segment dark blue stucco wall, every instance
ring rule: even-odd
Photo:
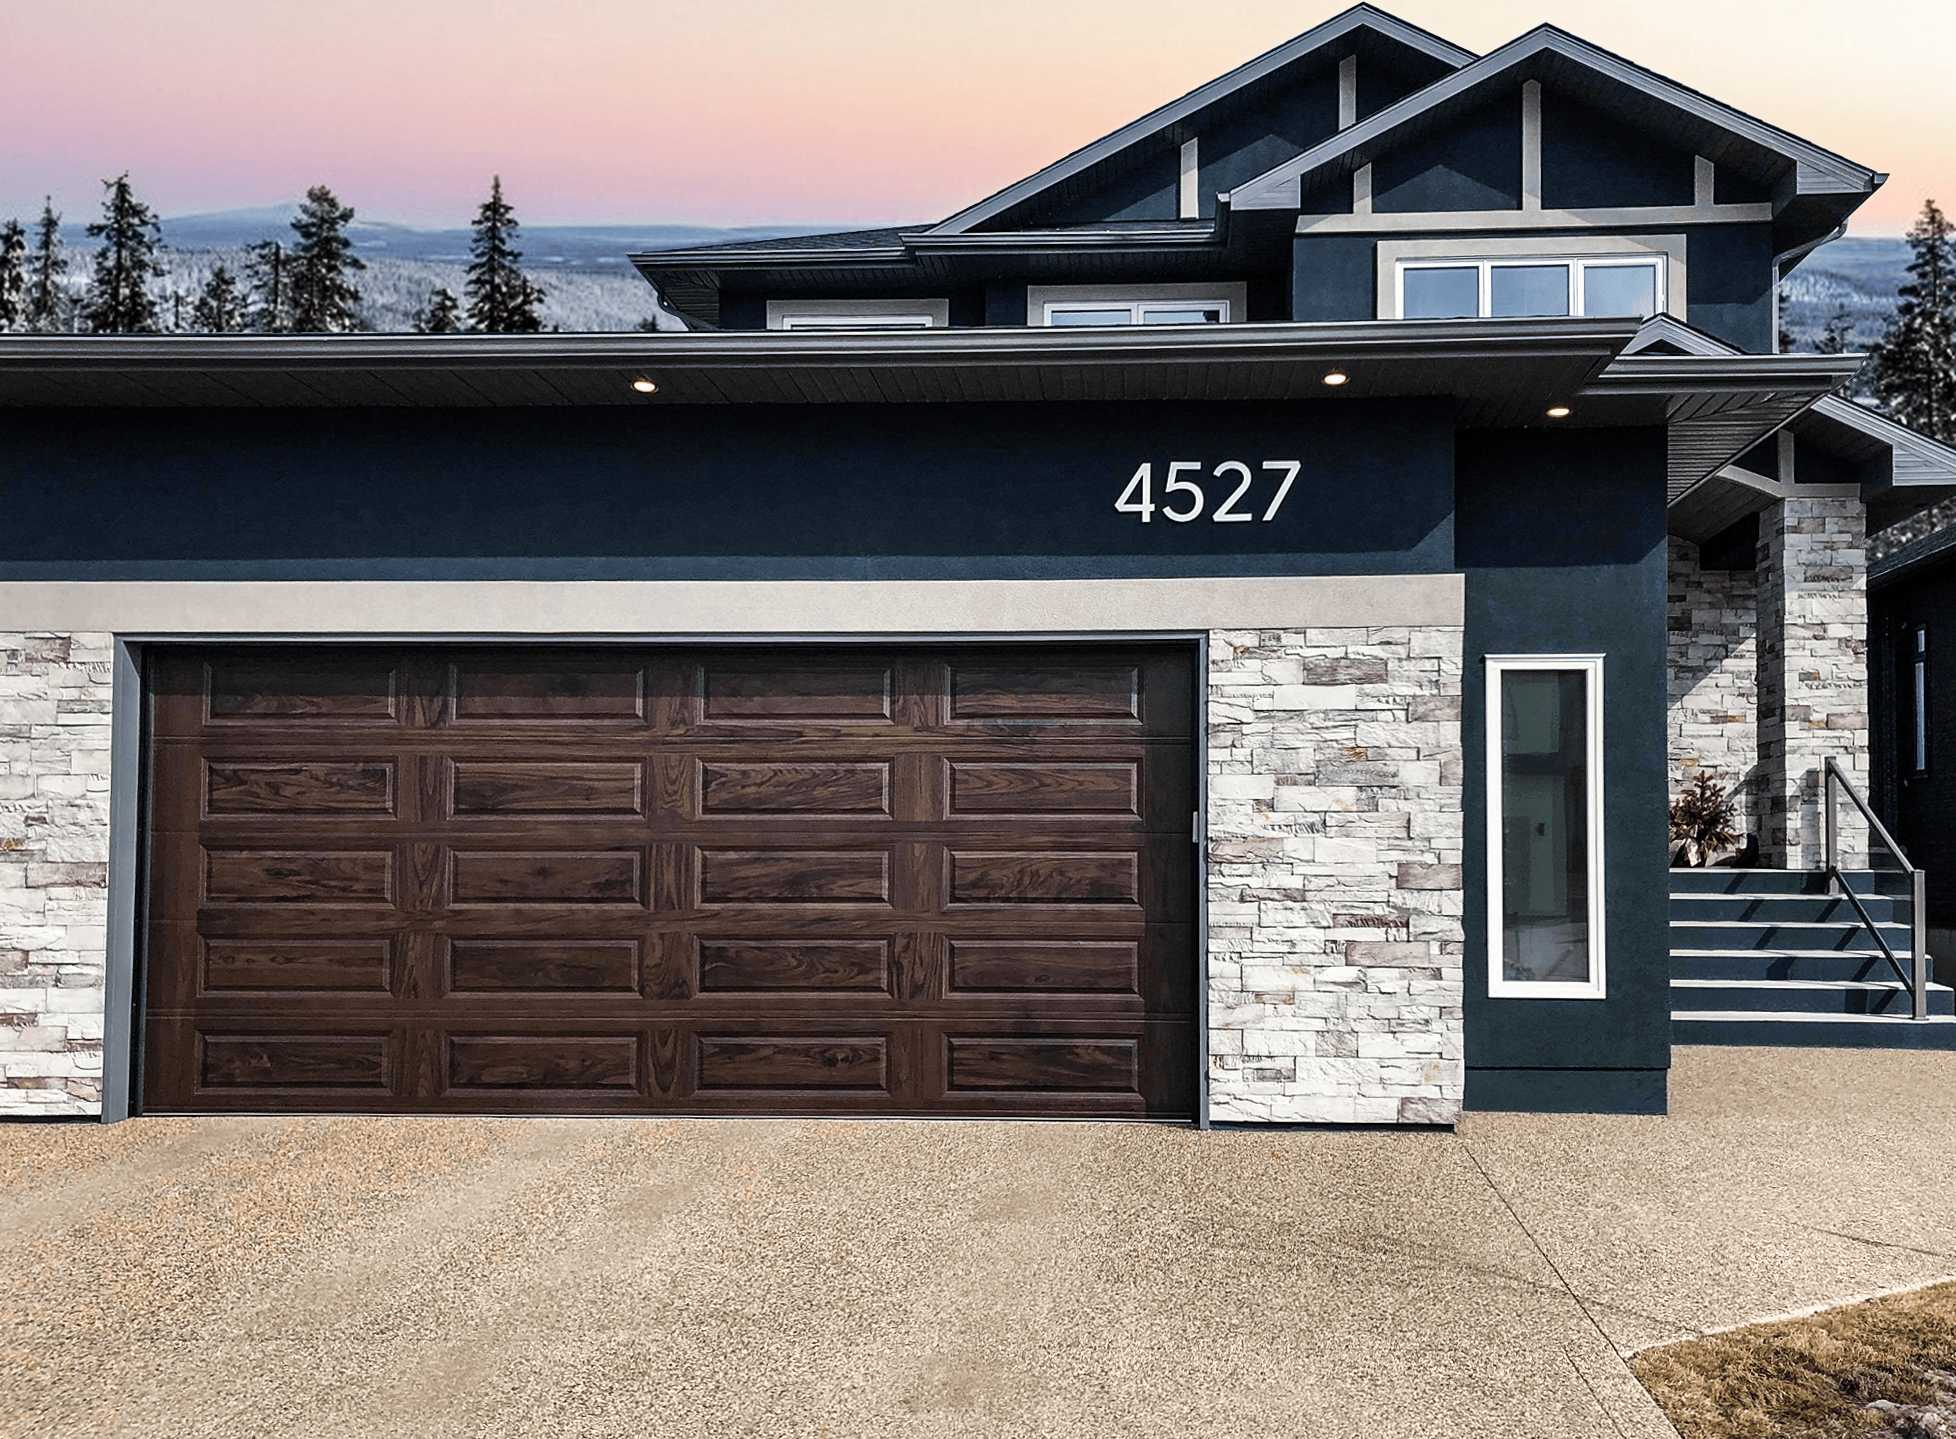
[[[1695,188],[1695,157],[1689,152],[1668,146],[1622,121],[1545,86],[1542,95],[1542,202],[1548,209],[1582,209],[1633,206],[1687,206],[1693,203]]]
[[[1310,403],[645,407],[509,410],[15,412],[0,458],[0,578],[580,578],[1063,577],[1446,571],[1452,565],[1451,418],[1443,400]],[[1152,464],[1155,501],[1188,509],[1191,496],[1164,493],[1169,461],[1200,461],[1206,508],[1190,524],[1115,512],[1114,503],[1141,464]],[[1252,466],[1254,484],[1236,508],[1252,520],[1217,524],[1211,517],[1236,484],[1211,473],[1231,458]],[[1278,484],[1262,460],[1299,459],[1302,471],[1275,520],[1261,519]]]
[[[1687,232],[1688,262],[1688,323],[1748,353],[1767,353],[1773,350],[1771,265],[1773,248],[1769,223],[1695,227]]]
[[[1521,176],[1520,96],[1518,91],[1507,93],[1383,155],[1373,163],[1374,211],[1380,213],[1520,208]]]
[[[1456,442],[1456,558],[1467,579],[1463,735],[1465,751],[1467,1103],[1472,1108],[1662,1110],[1670,1046],[1667,864],[1665,443],[1662,430],[1463,432]],[[1604,654],[1606,999],[1542,1000],[1489,997],[1486,874],[1486,654]]]
[[[1375,237],[1366,235],[1297,236],[1293,242],[1292,319],[1301,322],[1361,321],[1376,318]]]

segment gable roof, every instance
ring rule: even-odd
[[[990,220],[1263,79],[1354,31],[1369,30],[1455,68],[1473,61],[1473,54],[1365,3],[1361,3],[1168,104],[1161,107],[941,222],[924,233],[934,236],[960,234]]]
[[[1402,140],[1435,127],[1480,101],[1483,91],[1526,78],[1567,78],[1582,88],[1589,100],[1636,112],[1641,121],[1717,164],[1730,164],[1763,180],[1770,169],[1792,169],[1775,196],[1776,203],[1802,196],[1852,197],[1849,212],[1886,177],[1549,25],[1542,25],[1227,193],[1227,202],[1235,210],[1294,209],[1318,185],[1367,164]]]

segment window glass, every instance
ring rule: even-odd
[[[1929,738],[1928,731],[1929,713],[1927,672],[1928,637],[1926,627],[1918,626],[1915,630],[1915,658],[1912,668],[1913,698],[1913,768],[1916,774],[1926,773],[1929,767]]]
[[[1409,267],[1402,271],[1403,298],[1402,316],[1411,319],[1442,319],[1479,317],[1479,266],[1445,267]]]
[[[1497,265],[1492,267],[1490,282],[1490,316],[1497,317],[1563,316],[1570,314],[1569,267],[1563,264]]]
[[[1588,720],[1586,674],[1571,670],[1511,670],[1500,675],[1501,770],[1502,974],[1504,981],[1584,983],[1591,981],[1590,955]]]
[[[1049,313],[1049,323],[1054,326],[1098,326],[1127,325],[1133,323],[1133,313],[1129,307],[1103,309],[1052,309]]]
[[[1646,318],[1657,313],[1657,267],[1653,265],[1589,265],[1584,267],[1584,314],[1593,317],[1624,316]]]
[[[782,328],[794,330],[803,329],[865,330],[902,330],[932,327],[930,316],[874,316],[852,317],[839,316],[785,316],[782,321]]]
[[[1210,306],[1144,306],[1142,310],[1142,324],[1152,325],[1222,323],[1224,318],[1220,307]]]

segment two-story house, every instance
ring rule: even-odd
[[[1661,1112],[1674,1028],[1666,804],[1695,766],[1740,778],[1771,865],[1810,865],[1824,759],[1865,775],[1863,532],[1956,486],[1956,460],[1831,397],[1856,359],[1773,352],[1777,281],[1842,226],[1882,176],[1547,26],[1481,58],[1363,4],[937,225],[635,255],[674,327],[651,335],[2,340],[0,780],[0,997],[15,1016],[0,1100],[11,1112],[305,1111],[1121,1116],[1221,1122],[1451,1124],[1465,1107]]]

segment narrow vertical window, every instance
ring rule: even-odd
[[[1928,640],[1928,627],[1919,625],[1913,628],[1912,709],[1913,772],[1917,775],[1926,774],[1929,768]]]
[[[1601,997],[1605,994],[1602,897],[1601,656],[1491,656],[1487,659],[1489,944],[1489,993],[1496,996]]]

